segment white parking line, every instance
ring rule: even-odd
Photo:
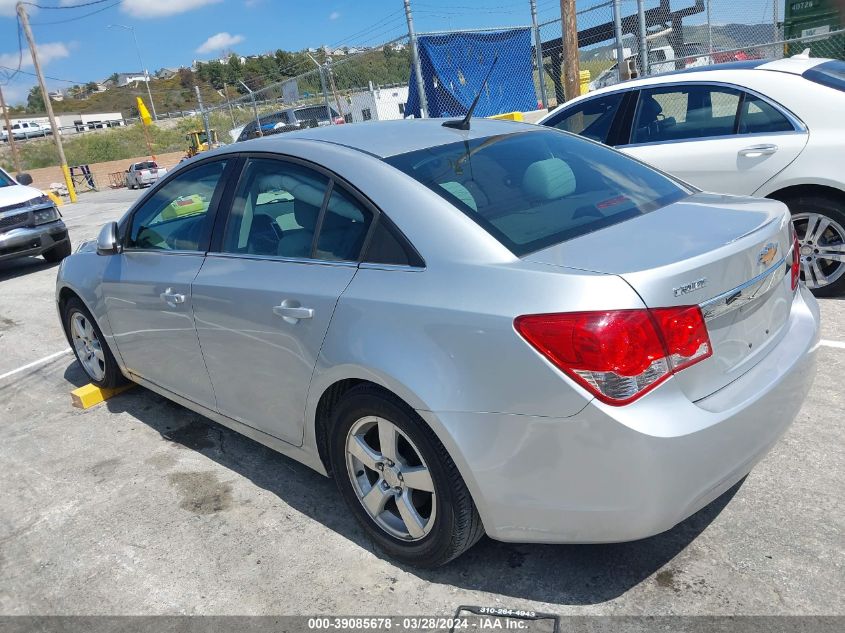
[[[0,381],[19,373],[46,363],[63,355],[70,353],[72,349],[68,348],[67,349],[54,353],[18,368],[0,375]]]
[[[829,347],[841,349],[845,349],[845,342],[836,341],[821,339],[818,345]]]

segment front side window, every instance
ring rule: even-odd
[[[240,180],[232,211],[227,221],[224,233],[222,250],[227,253],[300,258],[310,258],[318,220],[329,183],[328,178],[307,167],[278,160],[257,158],[249,160]]]
[[[466,214],[516,255],[520,256],[653,211],[688,196],[690,192],[660,173],[611,149],[551,130],[537,130],[476,139],[429,148],[388,158],[387,162],[424,184]]]
[[[740,100],[740,91],[722,86],[689,85],[641,90],[635,114],[630,143],[647,143],[684,140],[730,135],[735,133],[736,116]]]
[[[618,92],[589,99],[564,111],[561,117],[548,122],[552,127],[586,137],[599,142],[605,143],[614,119],[623,99],[624,93]]]
[[[371,110],[369,108],[365,108],[361,110],[362,114],[362,118],[364,121],[371,120],[372,116],[371,114]]]
[[[126,244],[128,248],[159,250],[199,250],[201,242],[210,231],[211,220],[208,211],[216,189],[220,184],[226,161],[220,160],[200,165],[176,176],[154,192],[133,214]]]

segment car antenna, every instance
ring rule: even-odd
[[[465,117],[461,120],[449,120],[444,122],[441,126],[462,130],[470,130],[470,120],[473,114],[482,93],[492,72],[496,65],[498,60],[498,55],[497,53],[486,76],[467,113]]]

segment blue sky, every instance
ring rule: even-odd
[[[46,75],[79,83],[103,79],[113,72],[136,71],[139,65],[130,32],[107,26],[118,23],[135,28],[145,64],[151,72],[158,68],[190,65],[193,59],[211,59],[230,49],[245,55],[281,48],[291,50],[328,45],[374,45],[407,33],[402,0],[125,0],[112,0],[86,7],[68,8],[91,0],[34,0],[37,5],[67,7],[55,10],[27,7]],[[417,31],[529,24],[529,0],[412,0]],[[18,67],[18,38],[14,7],[17,0],[0,0],[0,74],[7,67]],[[761,22],[773,0],[746,0],[741,15],[733,15],[738,4],[732,0],[712,0],[715,21]],[[3,90],[8,103],[21,103],[35,81],[33,76],[20,73]],[[559,16],[559,0],[537,0],[541,21]],[[30,53],[25,47],[22,70],[32,72]],[[602,0],[577,0],[578,10],[599,4]],[[68,82],[49,79],[49,89],[71,86]],[[677,6],[692,4],[694,0],[672,0]],[[606,9],[594,12],[597,18],[609,15]],[[635,6],[634,0],[625,0],[625,5]]]

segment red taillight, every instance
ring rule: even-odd
[[[791,287],[794,292],[797,289],[800,277],[800,245],[796,234],[793,227],[793,246],[791,270]]]
[[[615,405],[627,404],[655,387],[672,374],[710,356],[712,348],[702,314],[696,305],[669,308],[529,315],[517,317],[513,325],[520,335],[556,366],[602,401]]]

